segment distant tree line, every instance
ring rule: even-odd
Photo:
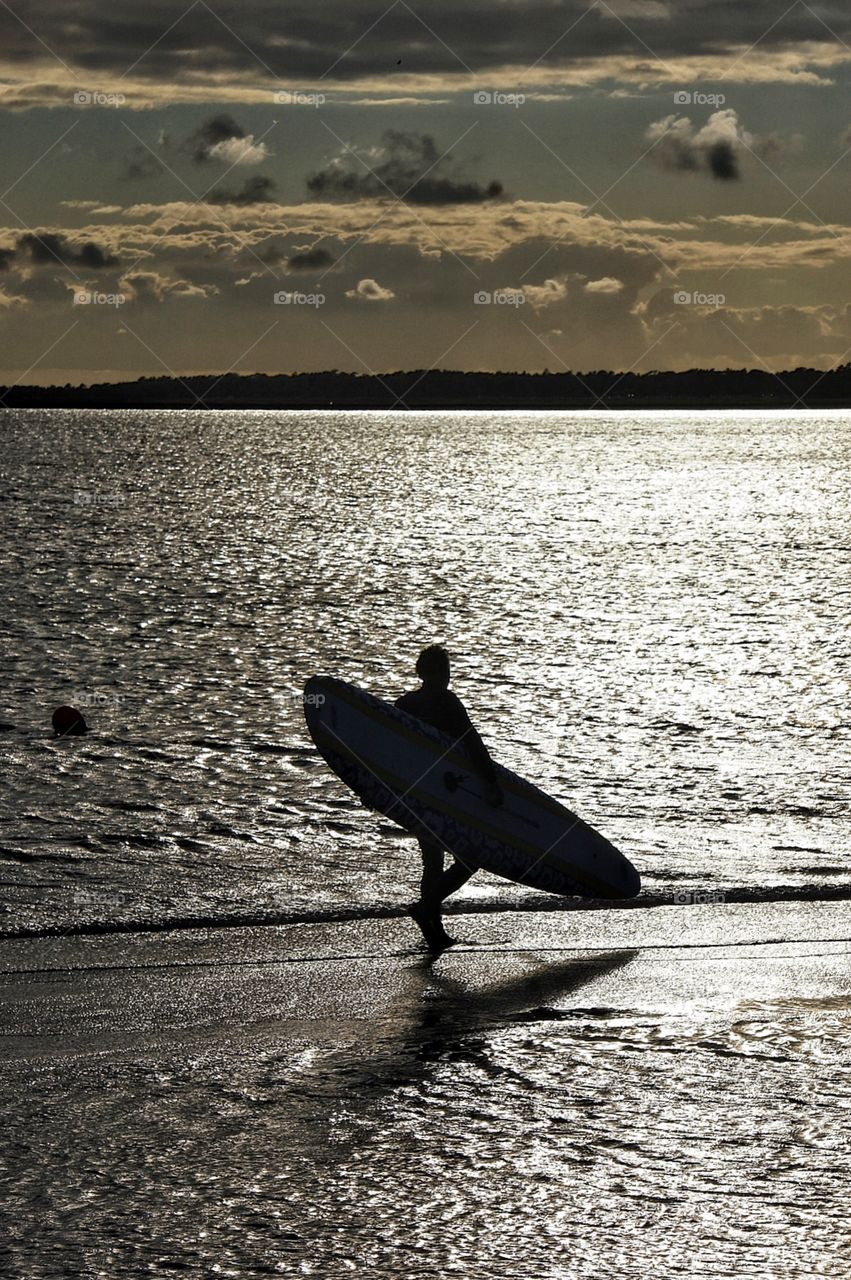
[[[583,373],[528,373],[419,370],[377,375],[334,371],[292,374],[238,374],[143,378],[131,382],[101,383],[88,386],[16,386],[0,388],[0,404],[10,407],[319,408],[539,408],[722,407],[851,407],[851,363],[827,372],[802,367],[778,374],[759,370],[725,370],[653,371],[641,374],[600,370]]]

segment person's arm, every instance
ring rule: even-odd
[[[488,750],[474,726],[461,700],[451,694],[458,724],[458,736],[476,771],[485,783],[488,790],[487,797],[490,803],[496,805],[502,803],[503,796],[494,765]]]

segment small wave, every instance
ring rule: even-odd
[[[151,848],[161,847],[169,843],[168,837],[128,833],[104,833],[97,837],[100,842],[107,844],[126,844],[134,847]]]
[[[143,802],[113,801],[108,800],[103,802],[104,806],[110,808],[125,812],[157,812],[159,808],[156,804]]]
[[[21,863],[52,862],[72,862],[77,861],[72,855],[51,853],[37,853],[0,846],[0,858],[4,858]]]
[[[688,722],[673,721],[665,719],[658,719],[651,724],[653,728],[664,730],[669,730],[676,733],[687,734],[699,734],[705,731],[701,728]]]

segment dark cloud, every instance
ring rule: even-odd
[[[219,113],[207,119],[179,144],[175,144],[165,132],[161,131],[155,145],[150,147],[140,143],[134,147],[126,161],[122,177],[131,180],[155,177],[168,167],[166,160],[173,166],[180,158],[189,157],[194,164],[203,165],[218,162],[230,166],[235,163],[258,163],[267,156],[267,150],[263,143],[256,144],[252,135],[247,133],[229,114]]]
[[[16,255],[16,250],[12,247],[0,248],[0,271],[5,271],[9,269],[11,263],[14,259]]]
[[[284,261],[287,257],[287,251],[280,245],[274,242],[272,242],[257,250],[257,255],[261,261],[269,265],[277,265]]]
[[[130,181],[155,177],[164,172],[166,167],[160,158],[142,145],[137,145],[125,162],[124,169],[120,175],[122,179]]]
[[[153,155],[141,146],[136,148],[130,158],[126,161],[124,170],[121,175],[125,180],[134,180],[153,177],[162,172],[164,167],[157,157]]]
[[[242,139],[246,137],[246,133],[230,115],[222,113],[211,117],[202,123],[186,140],[182,145],[181,150],[186,151],[195,163],[202,164],[210,161],[212,151],[217,145],[235,138]]]
[[[739,179],[741,175],[737,155],[732,144],[725,140],[719,140],[707,148],[706,156],[709,169],[712,176],[717,179],[727,181]]]
[[[649,156],[659,167],[672,172],[703,172],[720,181],[735,181],[741,178],[741,156],[745,152],[753,149],[758,141],[742,127],[734,110],[728,108],[714,112],[704,126],[696,131],[689,117],[671,115],[653,123],[647,131],[647,138],[654,144]]]
[[[202,72],[218,79],[259,71],[258,53],[275,76],[304,85],[315,83],[333,67],[333,78],[343,80],[382,73],[401,64],[407,73],[463,72],[466,66],[480,73],[514,64],[524,66],[538,60],[553,67],[575,60],[654,54],[657,59],[725,53],[758,45],[761,55],[781,47],[800,50],[803,65],[808,42],[851,41],[851,17],[846,0],[820,0],[819,5],[796,4],[787,9],[772,0],[676,0],[621,3],[617,0],[595,7],[582,0],[502,0],[495,10],[492,0],[431,0],[421,20],[408,5],[390,6],[376,22],[375,0],[331,0],[320,6],[313,0],[258,0],[231,15],[239,40],[208,4],[186,6],[185,0],[149,0],[144,6],[104,5],[101,0],[74,0],[72,26],[66,0],[40,0],[38,10],[38,40],[10,9],[0,7],[0,39],[10,61],[22,68],[43,60],[45,46],[96,76],[133,68],[133,75],[154,81],[198,78]]]
[[[93,242],[89,241],[79,247],[71,246],[63,236],[55,233],[45,232],[40,234],[26,233],[18,238],[18,249],[28,254],[30,262],[37,265],[54,264],[100,269],[116,265],[119,261],[118,257],[106,252]]]
[[[135,180],[154,177],[165,171],[166,165],[157,153],[158,150],[165,158],[172,150],[171,139],[165,131],[161,130],[154,145],[149,147],[140,143],[134,146],[124,163],[124,167],[119,176],[124,180]]]
[[[330,252],[319,245],[308,250],[294,253],[288,260],[287,266],[292,270],[302,270],[306,271],[318,269],[330,266],[335,260]]]
[[[741,159],[749,151],[773,164],[802,149],[805,141],[799,133],[785,134],[776,131],[762,136],[751,135],[741,124],[735,110],[728,108],[714,112],[704,126],[696,131],[693,122],[686,116],[668,116],[650,126],[646,136],[655,143],[651,153],[653,161],[668,171],[703,172],[720,181],[735,181],[741,179]]]
[[[274,200],[275,183],[273,179],[262,175],[254,175],[245,180],[240,188],[236,192],[221,187],[206,197],[209,202],[217,204],[228,204],[249,205],[268,202]]]
[[[335,160],[324,169],[307,177],[307,187],[312,195],[324,199],[373,199],[391,196],[422,205],[445,205],[455,203],[478,203],[499,197],[504,189],[499,181],[492,181],[486,186],[452,172],[451,154],[442,155],[430,134],[419,135],[390,129],[383,134],[381,147],[367,153],[364,164],[355,170],[355,160]]]

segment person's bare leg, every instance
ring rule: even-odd
[[[465,864],[456,858],[445,871],[441,873],[438,889],[438,899],[440,903],[466,883],[477,870],[476,866]]]
[[[446,873],[443,869],[443,848],[434,841],[419,840],[423,862],[420,901],[409,908],[409,913],[420,929],[428,945],[435,951],[452,944],[452,940],[443,927],[440,911]]]
[[[442,896],[440,892],[444,873],[444,852],[442,847],[435,842],[419,840],[423,866],[421,882],[421,894],[420,899],[423,905],[432,910],[437,910]]]

